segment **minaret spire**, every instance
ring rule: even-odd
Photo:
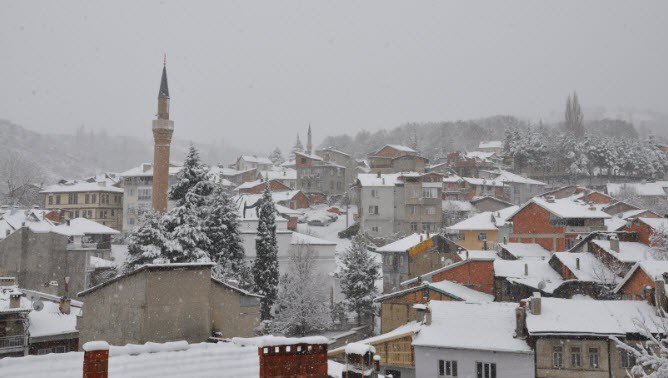
[[[158,110],[157,119],[153,120],[152,128],[154,140],[153,176],[152,189],[152,206],[155,211],[160,212],[166,212],[168,203],[167,194],[168,189],[169,173],[170,146],[174,125],[169,116],[169,111],[170,99],[168,87],[166,68],[166,53],[163,58],[163,67],[158,98]]]
[[[312,138],[312,134],[311,127],[310,123],[309,123],[307,135],[307,143],[306,150],[307,154],[311,154],[313,153]]]

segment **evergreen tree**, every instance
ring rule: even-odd
[[[130,271],[135,269],[142,265],[149,264],[162,257],[162,251],[166,243],[165,232],[160,214],[151,210],[142,214],[140,218],[139,225],[136,229],[132,231],[128,237],[128,259],[126,263],[125,271]]]
[[[277,287],[279,279],[278,262],[277,256],[278,250],[276,238],[276,225],[275,221],[276,211],[269,187],[265,180],[265,188],[260,202],[256,242],[256,258],[253,263],[252,273],[255,284],[256,292],[264,296],[261,302],[261,319],[265,321],[272,320],[271,310],[277,296]]]
[[[178,205],[182,205],[189,190],[202,180],[207,180],[208,171],[201,161],[198,150],[191,144],[182,168],[177,175],[177,182],[169,189],[169,198],[177,202]]]
[[[373,314],[373,300],[377,292],[375,285],[375,280],[379,278],[380,272],[380,266],[373,258],[368,251],[368,242],[366,238],[363,234],[359,234],[354,237],[350,246],[342,256],[342,265],[340,277],[341,285],[341,290],[345,297],[345,301],[349,311],[354,311],[357,315],[358,323],[367,322]]]
[[[275,165],[279,165],[285,161],[281,151],[277,146],[270,154],[268,157],[272,162]]]
[[[244,261],[245,254],[240,235],[240,224],[236,206],[222,186],[217,186],[209,203],[209,210],[204,223],[204,231],[209,240],[208,251],[209,258],[218,265],[214,270],[216,277],[225,280],[236,280],[242,288],[249,288],[252,280],[248,277],[249,271]]]
[[[579,101],[576,93],[574,92],[572,97],[569,95],[567,99],[565,113],[565,127],[568,132],[577,137],[584,137],[585,131],[583,121],[583,116]]]
[[[331,312],[327,300],[327,294],[323,289],[323,280],[317,273],[312,251],[304,245],[297,245],[295,249],[291,252],[289,272],[281,277],[278,296],[275,307],[275,316],[271,324],[271,331],[288,336],[304,336],[311,333],[327,330],[332,324]]]
[[[163,257],[170,263],[193,262],[199,262],[210,261],[207,251],[209,250],[211,241],[203,230],[203,224],[209,212],[208,207],[209,197],[212,193],[213,185],[210,181],[205,180],[198,183],[187,192],[181,205],[177,206],[165,214],[164,219],[167,232],[167,242],[164,249]]]
[[[295,143],[292,148],[291,153],[291,158],[294,159],[295,157],[295,153],[298,152],[304,152],[304,146],[303,146],[299,136],[299,134],[297,134],[297,137]]]

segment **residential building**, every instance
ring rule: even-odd
[[[534,243],[501,243],[498,245],[499,249],[499,254],[502,259],[507,260],[530,259],[538,259],[547,260],[551,257],[551,253],[541,246]]]
[[[399,233],[406,234],[417,232],[435,233],[440,231],[442,224],[442,184],[443,176],[436,173],[401,173],[395,187],[394,195],[395,211],[396,212],[394,230]]]
[[[513,206],[494,212],[483,212],[450,226],[445,230],[448,234],[453,235],[452,239],[463,248],[473,250],[491,250],[496,248],[497,244],[507,239],[513,226],[508,221],[508,217],[516,212],[520,208],[517,206]]]
[[[259,296],[245,291],[225,282],[211,278],[212,264],[189,264],[173,264],[145,265],[129,273],[119,276],[79,293],[77,297],[84,298],[83,313],[77,320],[81,344],[94,340],[104,340],[114,345],[138,344],[184,340],[191,342],[203,342],[214,336],[228,338],[238,336],[244,337],[251,336],[259,321]]]
[[[344,194],[347,189],[345,186],[345,167],[331,162],[327,162],[317,155],[313,155],[300,152],[296,152],[297,188],[307,194],[317,194],[327,196],[339,196]]]
[[[656,295],[663,293],[664,298],[666,294],[665,284],[668,280],[668,262],[661,260],[659,261],[645,260],[636,263],[629,271],[624,278],[615,288],[615,293],[619,295],[621,299],[632,300],[645,300],[651,303],[656,303]],[[664,310],[668,310],[665,307],[668,301],[663,300]]]
[[[452,152],[447,155],[447,164],[450,170],[460,176],[465,177],[478,177],[479,170],[488,170],[494,168],[495,164],[493,160],[495,154],[491,152],[473,152],[465,153],[467,152],[455,151],[457,152]]]
[[[553,254],[549,260],[549,264],[555,271],[559,273],[565,282],[557,288],[554,289],[552,295],[560,298],[570,298],[576,295],[583,295],[598,299],[609,299],[613,297],[612,293],[616,285],[622,280],[619,272],[612,269],[599,260],[594,254],[587,253],[558,252]]]
[[[266,157],[259,156],[255,155],[241,155],[236,161],[231,168],[235,169],[238,171],[247,171],[253,169],[260,171],[264,171],[271,170],[274,164]]]
[[[517,303],[521,300],[529,297],[535,292],[539,292],[545,295],[551,296],[555,295],[555,291],[559,293],[564,280],[558,272],[554,270],[547,259],[526,257],[522,259],[514,260],[506,260],[498,259],[494,261],[494,300],[500,302],[512,302]]]
[[[234,189],[236,193],[243,194],[259,194],[263,192],[267,184],[266,184],[264,179],[257,179],[257,180],[245,182],[238,186]],[[291,188],[280,181],[276,180],[269,180],[268,185],[272,192],[291,191]]]
[[[152,209],[153,195],[153,165],[149,163],[144,163],[139,166],[126,171],[119,174],[121,181],[121,187],[124,193],[123,202],[123,224],[122,228],[123,232],[129,232],[137,225],[140,217],[144,211]],[[181,166],[169,165],[169,178],[168,183],[170,187],[176,182],[176,175],[181,170]],[[173,202],[168,202],[168,209],[174,206]]]
[[[401,283],[401,285],[407,287],[421,284],[426,281],[434,283],[444,281],[451,281],[480,292],[492,295],[494,294],[494,264],[495,258],[485,257],[469,257],[469,258],[453,263],[424,274],[418,277],[407,280]]]
[[[623,231],[634,232],[638,233],[638,240],[644,244],[652,246],[652,235],[663,233],[664,235],[668,235],[668,218],[653,218],[640,217],[632,220],[628,225],[623,228]]]
[[[381,333],[385,333],[412,321],[420,321],[421,319],[419,312],[415,305],[425,305],[431,301],[455,301],[478,302],[491,302],[495,299],[492,295],[481,292],[451,281],[445,280],[436,282],[427,282],[376,297],[373,301],[380,304],[380,317]]]
[[[520,337],[526,337],[528,343],[534,346],[535,354],[535,377],[624,377],[635,362],[635,358],[624,350],[619,348],[611,336],[633,343],[642,341],[636,319],[641,319],[651,332],[662,332],[663,319],[659,318],[654,307],[642,301],[543,298],[536,295],[527,301],[525,306],[517,309],[517,325],[516,334]]]
[[[504,149],[503,141],[495,140],[491,140],[493,141],[482,141],[479,143],[478,150],[479,151],[485,152],[492,153],[499,155],[503,153]]]
[[[59,224],[48,219],[44,210],[14,210],[3,214],[0,220],[0,276],[16,277],[18,287],[61,296],[65,295],[65,278],[69,277],[69,289],[71,293],[85,289],[105,279],[110,261],[111,249],[111,236],[119,234],[116,230],[84,218],[76,218]]]
[[[478,212],[472,203],[464,200],[445,199],[442,201],[443,221],[443,226],[447,227],[455,224],[469,218]]]
[[[532,198],[545,192],[547,187],[546,183],[526,177],[501,169],[495,170],[481,170],[479,173],[480,177],[490,180],[501,182],[505,184],[504,195],[509,201],[516,205],[520,205],[528,201]]]
[[[534,352],[526,341],[515,337],[515,304],[486,302],[481,303],[430,301],[428,307],[425,321],[420,330],[413,338],[413,345],[415,356],[415,372],[417,377],[465,377],[498,378],[534,377]]]
[[[120,231],[122,227],[123,215],[123,203],[124,191],[113,181],[106,179],[92,182],[84,181],[67,181],[46,187],[41,192],[45,209],[62,211],[65,219],[72,219],[81,217],[86,218]]]
[[[221,166],[215,166],[210,168],[209,172],[210,176],[215,181],[218,179],[223,179],[228,181],[236,186],[249,181],[253,181],[259,178],[259,172],[256,168],[252,168],[244,171],[240,171],[235,169]]]
[[[456,253],[458,248],[455,244],[438,234],[434,235],[415,233],[401,239],[378,248],[374,251],[382,256],[383,292],[388,293],[399,289],[401,282],[414,278],[458,260]]]
[[[152,130],[154,142],[154,155],[152,168],[154,172],[152,179],[151,195],[152,199],[152,209],[158,212],[165,212],[168,208],[168,192],[170,176],[170,150],[171,140],[174,128],[174,123],[169,117],[170,98],[169,94],[165,60],[163,68],[158,98],[157,118],[152,123]]]
[[[504,209],[513,206],[513,204],[496,197],[490,196],[484,196],[480,197],[474,197],[470,202],[475,209],[480,212],[489,211],[496,211]]]
[[[429,160],[421,156],[413,149],[409,147],[400,145],[390,145],[388,144],[368,155],[368,160],[370,169],[372,173],[382,173],[415,172],[424,173]]]
[[[11,357],[16,357],[28,355],[29,347],[29,341],[28,318],[31,308],[20,299],[25,295],[14,287],[8,286],[3,286],[0,290],[0,295],[4,300],[0,301],[0,358]]]
[[[351,155],[331,147],[315,150],[315,155],[320,156],[326,162],[332,162],[338,165],[345,167],[345,175],[344,186],[348,188],[355,183],[358,173],[366,173],[367,170],[356,161]]]
[[[361,229],[372,236],[384,236],[395,232],[395,220],[396,215],[394,199],[395,186],[399,179],[399,174],[359,174],[355,185],[358,191],[358,196],[359,200],[358,209],[359,220]]]
[[[563,251],[569,249],[575,245],[579,236],[585,236],[592,232],[606,230],[605,220],[612,217],[601,210],[597,206],[583,202],[577,198],[569,197],[557,199],[552,196],[536,197],[524,205],[507,219],[513,223],[513,229],[509,238],[509,242],[536,243],[551,251]]]
[[[295,169],[289,168],[282,168],[278,169],[263,171],[259,171],[257,174],[257,179],[271,180],[275,180],[279,182],[293,190],[297,187],[297,173]],[[251,179],[246,181],[252,181]]]

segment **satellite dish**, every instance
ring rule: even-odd
[[[38,299],[32,303],[32,306],[35,311],[41,311],[44,307],[44,303],[40,300]]]
[[[542,280],[538,283],[537,287],[539,290],[543,290],[546,286],[546,282],[543,280]]]

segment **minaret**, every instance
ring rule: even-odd
[[[166,68],[166,56],[163,64],[163,68],[158,99],[158,106],[157,119],[153,120],[152,127],[154,142],[153,176],[152,193],[152,204],[153,210],[164,213],[167,209],[167,196],[169,177],[170,145],[174,127],[173,122],[169,118],[169,104],[170,100],[168,86]]]
[[[307,135],[307,140],[306,153],[310,155],[311,154],[313,153],[312,146],[312,137],[311,126],[309,122],[309,125]]]

